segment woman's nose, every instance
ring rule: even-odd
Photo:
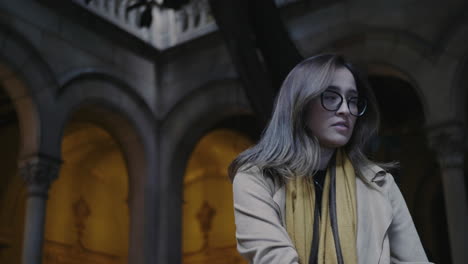
[[[342,104],[340,106],[336,112],[337,114],[348,115],[350,114],[350,111],[346,100],[343,100]]]

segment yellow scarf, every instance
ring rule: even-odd
[[[335,166],[335,185],[336,213],[336,219],[330,216],[334,213],[330,211],[330,190],[333,189],[331,168],[329,168],[326,175],[323,189],[321,211],[318,225],[319,229],[318,241],[317,264],[331,264],[338,263],[338,252],[341,252],[342,258],[346,264],[357,264],[356,245],[356,229],[357,225],[356,208],[356,177],[354,169],[349,159],[342,150],[338,150],[336,154],[336,162],[330,166]],[[308,264],[314,235],[315,190],[312,181],[304,177],[289,180],[286,186],[286,229],[295,246],[300,258],[299,263],[304,264]],[[332,226],[334,220],[338,229],[334,237]],[[339,249],[335,245],[335,239],[336,235],[339,239]]]

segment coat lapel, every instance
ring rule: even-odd
[[[286,189],[284,184],[282,184],[275,192],[273,196],[274,203],[275,202],[278,206],[279,209],[280,207],[280,215],[283,227],[284,226],[286,226],[285,215],[286,209],[285,211],[286,199]]]
[[[358,219],[357,236],[358,263],[362,264],[373,263],[378,263],[382,254],[383,246],[387,230],[391,223],[392,219],[392,207],[382,187],[384,184],[386,172],[376,166],[369,169],[365,174],[365,179],[358,178],[356,182],[357,194],[357,215]]]

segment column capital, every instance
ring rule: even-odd
[[[444,168],[462,168],[464,164],[465,141],[465,137],[464,132],[465,132],[464,125],[459,122],[447,122],[434,126],[428,128],[428,133],[429,143],[431,147],[436,153],[440,162],[440,165]]]
[[[60,166],[62,161],[53,157],[42,154],[39,154],[19,161],[19,170],[21,175],[26,183],[29,196],[40,196],[47,197],[49,187],[53,180],[57,178]]]

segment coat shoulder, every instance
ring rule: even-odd
[[[272,194],[274,193],[277,188],[275,180],[268,176],[266,176],[260,168],[256,166],[252,166],[244,165],[239,169],[234,178],[233,183],[236,186],[242,186],[249,189],[249,186],[260,186],[267,190]]]
[[[263,179],[261,172],[258,167],[254,166],[247,167],[249,166],[244,165],[237,171],[233,179],[233,183],[234,185],[239,184],[251,184],[260,181],[264,180]]]
[[[386,170],[380,166],[376,164],[370,164],[366,166],[365,166],[362,171],[363,177],[365,182],[369,185],[376,188],[377,190],[385,192],[389,190],[394,184],[395,183],[393,175]]]

